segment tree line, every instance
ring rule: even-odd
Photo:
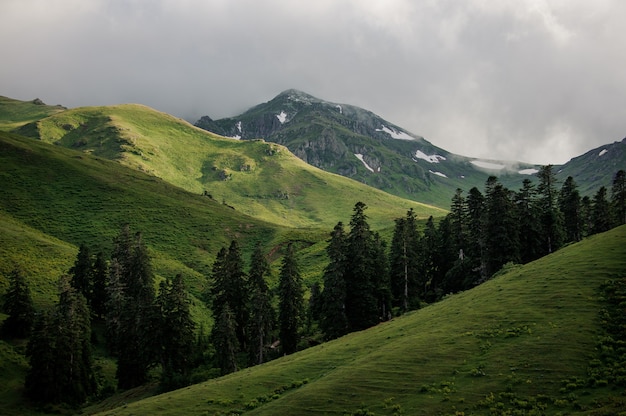
[[[626,223],[626,180],[623,169],[615,175],[609,198],[607,188],[601,187],[593,197],[581,197],[576,184],[570,176],[559,189],[550,164],[537,172],[538,185],[527,179],[518,191],[510,191],[494,176],[486,180],[484,192],[472,187],[465,197],[459,188],[452,198],[449,215],[438,221],[431,217],[422,225],[412,210],[396,219],[390,244],[369,228],[365,203],[356,202],[347,230],[341,221],[331,231],[326,250],[328,260],[320,280],[310,288],[307,302],[293,242],[285,245],[277,287],[271,289],[267,282],[272,273],[266,256],[257,243],[246,268],[238,241],[234,240],[216,254],[204,299],[215,321],[209,335],[196,325],[190,314],[190,297],[181,274],[161,282],[157,289],[151,261],[141,233],[132,234],[128,225],[122,227],[113,244],[112,255],[92,254],[87,246],[81,245],[73,267],[58,282],[58,302],[48,311],[35,311],[26,281],[18,269],[12,272],[4,306],[8,316],[1,329],[4,336],[28,338],[29,369],[25,380],[26,394],[38,402],[79,404],[102,392],[102,381],[93,364],[94,323],[102,331],[109,354],[117,360],[117,387],[126,390],[149,382],[152,370],[160,368],[160,383],[163,391],[192,383],[195,371],[204,371],[203,375],[224,374],[294,352],[311,342],[333,339],[353,331],[361,330],[451,293],[466,290],[490,278],[507,263],[526,263],[552,252],[566,244]]]
[[[545,165],[537,172],[538,184],[526,179],[518,191],[510,191],[494,176],[488,177],[483,193],[474,186],[465,197],[461,189],[457,189],[452,199],[449,214],[437,223],[431,216],[421,231],[414,211],[409,210],[405,217],[396,219],[388,254],[379,235],[370,231],[364,212],[366,207],[362,202],[355,205],[348,232],[340,221],[331,232],[327,248],[329,262],[324,271],[322,289],[311,290],[311,307],[325,338],[332,339],[353,331],[369,327],[395,314],[419,308],[421,304],[436,301],[448,294],[468,289],[488,279],[508,263],[527,263],[555,251],[564,245],[626,223],[626,175],[622,169],[614,177],[610,198],[606,187],[602,186],[593,197],[581,197],[573,177],[568,177],[559,189],[552,165]]]

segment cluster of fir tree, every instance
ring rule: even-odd
[[[248,274],[245,273],[240,247],[237,241],[233,240],[227,250],[224,246],[218,253],[212,271],[212,282],[208,295],[215,322],[211,334],[217,364],[224,375],[244,366],[260,364],[279,354],[289,354],[297,351],[303,314],[303,287],[293,245],[288,245],[281,265],[278,289],[278,323],[274,306],[274,295],[267,286],[266,278],[270,272],[269,264],[262,251],[260,245],[256,246],[252,255]],[[273,342],[276,338],[280,341],[279,345]]]
[[[324,269],[322,290],[312,290],[310,301],[311,315],[315,319],[327,339],[333,339],[353,331],[365,329],[391,317],[392,293],[385,243],[377,232],[371,231],[365,212],[367,205],[361,202],[356,202],[350,222],[350,229],[347,233],[341,221],[333,228],[327,249],[329,263]]]
[[[558,191],[552,166],[546,165],[538,173],[538,186],[526,179],[518,192],[510,191],[493,176],[487,179],[484,196],[476,187],[470,190],[466,198],[459,188],[452,199],[450,213],[438,223],[430,216],[421,233],[414,211],[409,210],[404,218],[396,219],[392,242],[387,256],[381,239],[369,230],[364,213],[366,206],[360,202],[356,204],[347,235],[341,222],[332,231],[327,250],[329,262],[324,271],[323,290],[312,290],[311,311],[327,339],[333,339],[352,331],[369,327],[386,318],[391,307],[400,312],[418,308],[422,302],[433,302],[448,294],[468,289],[486,280],[508,263],[526,263],[550,253],[566,244],[626,223],[626,180],[623,169],[614,176],[610,201],[605,187],[601,187],[593,198],[581,197],[573,178],[569,177]]]
[[[87,246],[81,246],[73,268],[59,279],[59,299],[52,309],[35,313],[28,286],[22,274],[17,270],[12,273],[5,306],[9,316],[3,325],[3,334],[9,336],[28,337],[27,354],[30,363],[25,382],[25,390],[28,397],[39,403],[63,403],[78,405],[98,393],[99,387],[92,356],[92,322],[101,322],[106,327],[106,340],[110,353],[117,358],[117,379],[119,388],[126,389],[141,385],[148,381],[150,369],[161,365],[161,388],[165,390],[189,384],[191,371],[197,364],[195,326],[189,311],[189,296],[181,275],[161,282],[157,296],[154,286],[155,282],[147,249],[139,232],[132,237],[128,226],[124,226],[115,241],[109,265],[102,254],[92,257]]]

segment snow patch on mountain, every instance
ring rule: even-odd
[[[518,173],[524,175],[534,175],[540,171],[534,168],[529,168],[527,169],[519,170]]]
[[[337,108],[340,114],[343,114],[342,107],[341,105],[336,105],[335,107]]]
[[[417,150],[414,155],[416,159],[421,159],[425,160],[430,163],[439,163],[440,160],[446,160],[446,158],[440,155],[435,154],[433,155],[428,155],[421,151],[422,150]]]
[[[376,129],[376,131],[381,131],[386,133],[390,135],[392,138],[402,140],[415,140],[415,138],[414,138],[408,134],[402,131],[397,131],[388,127],[384,125],[383,124],[381,129]]]
[[[368,165],[364,160],[363,154],[354,154],[363,164],[367,169],[374,173],[375,172],[373,168]]]
[[[281,124],[283,124],[285,123],[287,118],[287,114],[283,111],[281,111],[281,113],[277,115],[276,116]]]
[[[436,171],[429,170],[429,173],[442,177],[447,178],[447,177],[444,173]]]
[[[478,167],[485,169],[494,170],[500,170],[505,168],[506,166],[501,164],[490,162],[483,161],[479,160],[472,160],[471,163]]]
[[[602,149],[604,150],[600,151],[598,155],[599,157],[604,155],[604,154],[608,153],[608,150],[606,149]]]

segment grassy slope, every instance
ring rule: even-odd
[[[240,141],[224,138],[194,127],[184,121],[141,105],[120,105],[105,107],[88,107],[69,110],[41,120],[20,130],[21,134],[28,134],[49,143],[54,143],[118,161],[128,166],[148,173],[197,194],[207,191],[218,201],[234,206],[239,211],[278,224],[297,227],[322,227],[330,229],[360,200],[370,206],[373,227],[385,227],[400,213],[412,207],[420,217],[441,216],[446,211],[384,193],[354,181],[316,169],[292,155],[285,147],[261,141]]]
[[[62,106],[51,106],[43,104],[37,104],[33,101],[22,101],[0,96],[0,131],[9,131],[17,128],[27,123],[33,122],[40,119],[65,110]]]
[[[341,414],[366,408],[378,415],[394,414],[394,410],[413,415],[452,414],[461,410],[468,414],[489,414],[489,407],[514,407],[513,400],[539,400],[547,407],[541,414],[572,413],[577,408],[594,407],[611,393],[609,388],[562,392],[563,381],[574,377],[585,378],[588,365],[601,332],[598,326],[600,309],[599,286],[608,279],[622,277],[626,266],[626,227],[622,227],[565,248],[554,254],[500,276],[474,289],[451,297],[406,316],[269,363],[201,384],[127,405],[104,413],[111,415],[149,414],[175,415],[192,414],[225,414],[249,408],[245,413],[274,415]],[[517,409],[528,404],[518,402]]]
[[[241,244],[247,251],[259,240],[267,251],[277,248],[289,239],[294,239],[315,242],[326,237],[322,231],[294,230],[263,222],[242,214],[206,197],[189,193],[157,178],[123,167],[116,163],[5,133],[0,133],[0,179],[3,185],[0,189],[0,211],[8,218],[56,239],[69,243],[75,247],[82,243],[88,244],[94,251],[100,249],[108,253],[113,239],[122,224],[129,223],[133,231],[142,230],[146,242],[153,254],[156,271],[166,276],[178,270],[186,274],[194,289],[200,290],[199,273],[208,273],[215,255],[220,248],[236,238],[241,240]],[[12,267],[6,264],[3,270]]]

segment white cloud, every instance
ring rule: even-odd
[[[464,2],[395,0],[320,0],[306,3],[275,0],[1,0],[0,5],[0,55],[0,94],[20,99],[41,98],[48,103],[72,106],[139,102],[193,121],[204,114],[216,118],[235,115],[289,88],[297,88],[329,101],[361,106],[451,152],[478,158],[516,160],[534,163],[562,163],[594,147],[623,138],[626,130],[626,70],[626,38],[623,34],[626,2],[615,0],[518,0],[469,0]]]

